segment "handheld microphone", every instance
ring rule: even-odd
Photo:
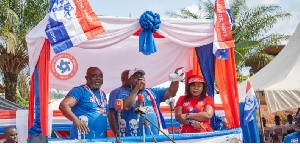
[[[140,108],[144,106],[144,95],[143,94],[139,94],[138,96],[138,100],[136,104],[138,108],[139,107]],[[138,114],[137,119],[137,123],[139,123],[140,115],[139,110],[137,110]]]
[[[174,106],[175,100],[173,97],[168,98],[165,102],[170,106],[170,110],[173,111],[174,110]]]
[[[143,106],[144,106],[144,95],[143,94],[139,94],[138,97],[137,105],[138,107]]]
[[[118,127],[119,135],[119,139],[116,138],[117,142],[116,140],[117,143],[121,142],[120,138],[121,134],[120,130],[121,118],[121,112],[123,108],[123,100],[121,99],[117,99],[115,102],[115,106],[118,112]]]
[[[117,99],[115,102],[115,106],[118,111],[121,111],[123,108],[123,100],[121,99]]]

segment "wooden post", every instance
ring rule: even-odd
[[[260,91],[258,90],[257,89],[256,94],[258,98],[259,108],[259,113],[260,121],[261,129],[262,139],[262,143],[266,142],[265,141],[264,129],[262,119],[261,108],[260,99],[261,101]],[[263,91],[261,91],[262,93],[263,95]]]

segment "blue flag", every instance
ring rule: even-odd
[[[250,83],[250,79],[248,78],[247,82],[246,93],[245,101],[244,112],[244,121],[243,121],[245,126],[247,125],[249,121],[253,120],[253,115],[255,112],[259,107],[259,105],[257,101],[257,98],[256,98],[254,90]]]

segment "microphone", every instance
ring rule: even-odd
[[[121,120],[121,112],[123,108],[123,100],[121,99],[117,99],[115,102],[115,106],[118,112],[118,128],[119,134],[119,138],[118,140],[116,136],[116,143],[120,143],[122,141],[120,140],[121,134],[120,130]]]
[[[137,106],[139,107],[144,106],[144,95],[143,94],[139,94],[138,97]]]
[[[123,100],[121,99],[117,99],[115,102],[115,106],[118,111],[121,111],[123,108]]]
[[[138,101],[136,102],[137,108],[136,107],[135,112],[139,113],[138,114],[137,119],[137,125],[139,123],[140,115],[139,109],[141,109],[144,105],[144,95],[143,94],[139,94],[138,97]]]
[[[170,110],[173,111],[174,110],[174,106],[175,100],[173,97],[171,97],[165,101],[170,107]]]

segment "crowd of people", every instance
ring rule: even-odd
[[[289,143],[300,142],[298,139],[300,140],[300,118],[299,109],[298,112],[293,116],[292,114],[288,114],[287,117],[288,124],[281,124],[281,120],[279,116],[275,116],[274,118],[275,124],[270,127],[266,125],[266,121],[265,117],[262,117],[262,119],[264,132],[263,134],[260,128],[260,134],[261,142],[270,143],[280,143],[284,142],[285,143]]]
[[[106,137],[107,127],[107,120],[111,129],[116,137],[123,136],[128,136],[155,135],[161,132],[167,132],[163,117],[160,108],[160,103],[175,96],[179,87],[179,81],[184,79],[182,67],[178,68],[171,74],[169,78],[172,82],[168,88],[146,88],[145,71],[141,69],[137,68],[123,71],[121,75],[121,86],[111,91],[108,103],[105,92],[100,90],[103,83],[104,73],[97,67],[91,67],[87,69],[85,78],[86,84],[72,88],[59,105],[59,108],[64,116],[73,122],[72,128],[70,134],[70,139],[87,139],[102,138]],[[213,131],[210,125],[210,120],[214,114],[215,108],[213,98],[207,94],[207,85],[204,79],[200,76],[196,75],[188,76],[186,83],[185,94],[179,98],[175,106],[175,119],[182,125],[178,133],[194,133],[211,132]],[[261,140],[267,143],[290,142],[298,142],[300,131],[300,116],[299,111],[293,119],[292,115],[287,115],[288,124],[283,125],[279,116],[274,117],[275,124],[271,127],[266,126],[266,119],[262,117],[264,132],[260,131]],[[5,139],[7,143],[16,142],[18,141],[17,137],[18,133],[14,127],[7,127],[4,131]],[[145,115],[156,127],[152,125],[148,125],[143,132],[142,125],[148,124],[142,116]],[[123,104],[121,110],[117,109],[115,103],[118,100],[122,100]],[[227,129],[226,118],[223,118],[223,129]],[[143,114],[140,114],[140,107],[144,108]],[[141,95],[143,102],[139,101]],[[115,142],[120,142],[117,138]]]

